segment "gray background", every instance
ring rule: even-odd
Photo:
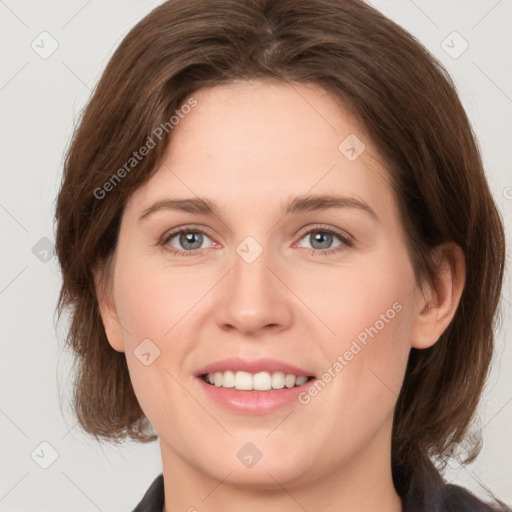
[[[0,284],[1,338],[0,429],[0,511],[131,511],[161,469],[159,446],[126,443],[121,446],[99,445],[80,431],[66,404],[70,387],[71,357],[63,351],[64,320],[57,331],[54,326],[54,309],[61,281],[56,260],[52,255],[54,203],[61,176],[63,155],[79,115],[111,54],[128,30],[160,1],[75,0],[71,1],[0,0],[0,36],[3,49],[0,59],[1,154],[0,224],[3,236]],[[455,80],[481,146],[490,184],[510,235],[512,200],[512,179],[509,154],[512,138],[512,76],[510,62],[512,43],[512,4],[510,0],[435,1],[417,0],[375,0],[371,3],[412,33],[444,63]],[[484,433],[484,449],[475,463],[463,468],[453,461],[446,477],[485,497],[481,483],[512,505],[512,392],[510,367],[512,362],[511,327],[511,291],[507,272],[498,337],[497,353],[477,421]],[[59,45],[51,55],[52,45]]]

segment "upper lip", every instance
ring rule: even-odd
[[[208,364],[197,371],[195,375],[199,376],[210,373],[223,372],[228,370],[235,371],[243,371],[254,374],[260,372],[266,371],[271,373],[280,371],[286,374],[292,374],[296,376],[313,376],[313,373],[307,371],[295,366],[275,359],[266,358],[254,360],[247,360],[236,357],[225,359]]]

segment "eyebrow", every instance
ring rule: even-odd
[[[374,210],[364,201],[356,198],[337,195],[309,195],[307,196],[298,196],[281,205],[282,209],[284,215],[331,209],[354,208],[367,213],[375,220],[380,221]],[[220,208],[212,201],[208,199],[195,197],[197,198],[167,199],[158,201],[149,207],[145,209],[139,219],[139,221],[146,219],[154,213],[162,210],[181,211],[181,212],[220,216]]]

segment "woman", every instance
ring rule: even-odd
[[[504,230],[485,179],[480,156],[468,120],[451,81],[441,65],[404,30],[359,0],[214,0],[171,1],[163,3],[133,28],[112,57],[83,115],[66,158],[63,182],[58,198],[56,246],[64,277],[58,309],[73,308],[68,341],[79,361],[73,405],[82,428],[100,440],[160,441],[163,470],[135,510],[273,510],[428,511],[509,510],[503,503],[485,504],[462,488],[445,484],[436,466],[462,451],[470,462],[479,451],[468,431],[492,358],[494,321],[502,284],[504,259]]]

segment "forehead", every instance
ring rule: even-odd
[[[293,84],[283,82],[242,81],[199,90],[193,96],[197,103],[173,128],[168,146],[160,167],[150,180],[133,194],[127,208],[139,210],[147,206],[148,202],[172,197],[189,197],[194,196],[214,198],[216,203],[235,209],[240,214],[255,203],[280,206],[284,197],[294,195],[334,193],[358,197],[368,202],[381,203],[382,214],[394,207],[388,172],[380,162],[380,156],[355,117],[351,116],[336,99],[318,86]]]

